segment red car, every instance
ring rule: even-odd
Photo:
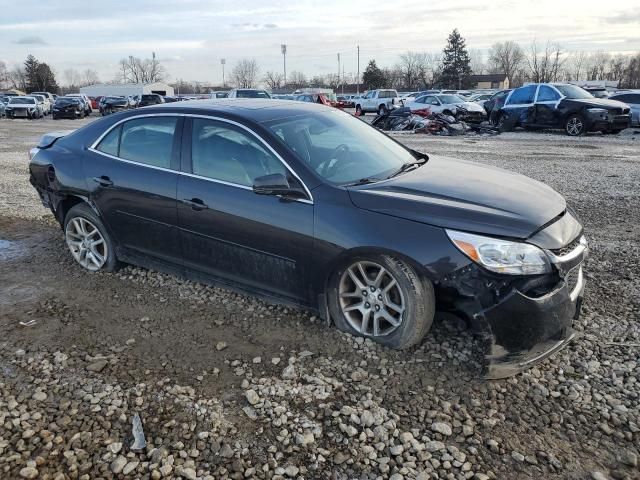
[[[95,110],[99,110],[99,103],[103,96],[99,96],[95,97],[90,96],[88,97],[91,103],[91,108]]]

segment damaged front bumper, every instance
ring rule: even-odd
[[[555,270],[554,274],[530,279],[521,278],[513,280],[489,274],[475,265],[468,266],[449,277],[441,285],[446,288],[455,288],[457,297],[452,300],[453,308],[466,316],[482,340],[484,376],[489,379],[497,379],[511,376],[538,363],[567,345],[576,335],[572,327],[573,320],[579,317],[585,285],[583,263],[588,253],[586,242],[582,236],[574,248],[567,253],[559,254],[547,251]]]

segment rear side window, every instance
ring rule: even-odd
[[[122,125],[121,125],[111,130],[102,140],[97,147],[97,150],[113,156],[117,157],[119,153],[119,149],[120,135],[122,129]]]
[[[507,102],[507,105],[530,104],[534,102],[534,98],[536,91],[536,85],[529,85],[514,90],[511,95]]]
[[[97,150],[113,156],[147,165],[165,168],[170,168],[175,132],[178,119],[174,117],[160,117],[148,117],[130,120],[110,131],[101,141],[96,148]]]
[[[560,99],[560,95],[552,88],[546,85],[542,85],[539,87],[537,100],[538,102],[549,101],[556,101]]]

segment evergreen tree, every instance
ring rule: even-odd
[[[386,79],[383,71],[379,68],[374,60],[370,60],[363,74],[363,83],[367,89],[373,89],[382,88],[386,86]]]
[[[470,57],[466,47],[464,39],[457,30],[455,28],[448,38],[447,46],[443,49],[442,70],[439,82],[443,88],[460,89],[465,88],[468,84],[468,79],[472,72],[470,65]]]
[[[54,93],[59,90],[54,73],[46,63],[40,63],[33,55],[29,55],[25,61],[24,66],[26,81],[27,92],[40,91],[45,91]]]

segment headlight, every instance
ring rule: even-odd
[[[530,244],[510,241],[450,230],[445,231],[456,247],[471,259],[485,268],[497,273],[516,275],[546,274],[552,270],[547,256],[540,248]]]
[[[607,112],[607,110],[603,108],[589,108],[586,110],[590,113],[595,114],[606,114]]]

